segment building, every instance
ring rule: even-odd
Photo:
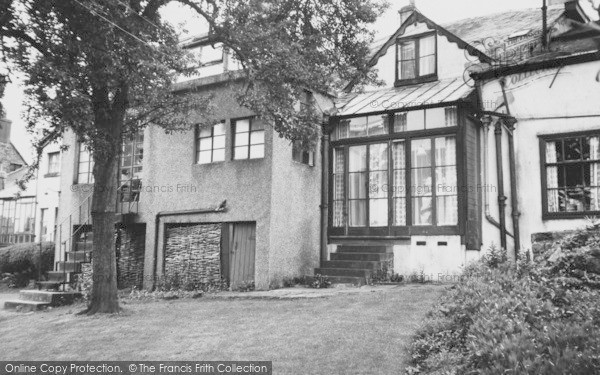
[[[47,142],[41,157],[39,169],[36,175],[26,185],[23,191],[18,182],[26,176],[29,167],[13,146],[9,142],[10,148],[3,148],[3,150],[13,150],[8,155],[13,154],[12,159],[3,160],[3,166],[8,166],[8,173],[4,172],[3,187],[0,191],[0,244],[5,245],[16,243],[47,241],[54,241],[54,227],[58,209],[60,165],[60,146],[58,142]],[[10,139],[10,122],[3,122],[5,140]]]
[[[140,134],[124,137],[117,209],[119,213],[118,262],[119,286],[149,287],[164,280],[180,277],[195,283],[218,283],[224,277],[234,286],[255,284],[257,288],[264,289],[281,284],[284,279],[311,273],[319,261],[321,178],[321,158],[319,152],[304,152],[278,136],[271,127],[256,118],[247,109],[239,107],[234,98],[241,85],[235,72],[238,68],[230,53],[206,36],[182,42],[198,56],[198,77],[182,78],[176,89],[183,91],[193,89],[214,94],[214,125],[167,134],[161,128],[150,126]],[[84,144],[73,133],[64,135],[64,143],[70,147],[62,154],[61,189],[56,259],[60,261],[78,259],[77,253],[90,248],[90,198],[95,186],[91,174],[93,162]],[[332,102],[324,96],[307,94],[305,101],[317,110],[332,107]]]
[[[15,147],[10,140],[12,122],[7,119],[0,119],[0,190],[4,189],[4,187],[8,173],[14,172],[27,164],[24,159]]]
[[[598,76],[587,79],[598,71],[594,25],[573,1],[562,7],[549,8],[545,18],[539,9],[510,12],[439,25],[411,6],[401,9],[396,32],[374,44],[371,64],[386,85],[359,92],[350,81],[344,94],[334,99],[314,93],[301,100],[324,114],[327,121],[320,144],[312,154],[297,149],[232,99],[240,86],[237,63],[228,51],[207,36],[184,41],[184,46],[198,53],[198,76],[180,80],[176,90],[194,89],[215,94],[215,125],[172,134],[151,126],[139,134],[124,136],[119,187],[103,187],[93,183],[91,155],[73,133],[65,135],[61,162],[60,199],[56,240],[57,271],[89,269],[91,221],[89,210],[93,188],[118,188],[117,272],[120,286],[150,286],[176,278],[213,284],[225,279],[234,287],[254,284],[259,290],[281,285],[286,278],[322,273],[335,281],[364,283],[377,268],[387,265],[395,273],[455,274],[494,244],[513,250],[529,248],[531,233],[582,226],[582,216],[596,213],[595,159],[578,159],[563,165],[547,149],[569,139],[594,151],[596,126],[592,107]],[[581,183],[558,183],[559,176],[574,175],[577,165],[581,170]],[[543,74],[544,79],[525,78],[556,63],[562,64]],[[517,84],[502,94],[501,81]],[[558,92],[578,92],[568,99]],[[562,79],[567,74],[579,77],[575,80]],[[577,133],[561,135],[571,127]],[[538,99],[549,95],[547,103]]]
[[[450,274],[458,274],[463,266],[493,246],[507,248],[513,255],[515,248],[531,249],[531,235],[535,232],[582,227],[582,216],[597,213],[593,160],[589,153],[572,166],[562,165],[552,155],[541,151],[566,139],[594,151],[596,139],[592,135],[600,129],[594,104],[598,98],[598,25],[590,21],[575,0],[560,7],[550,7],[544,16],[540,9],[514,11],[439,25],[410,5],[400,10],[398,31],[374,45],[371,63],[386,87],[367,88],[367,92],[354,92],[352,83],[347,87],[348,93],[337,99],[337,113],[330,119],[329,164],[329,198],[328,257],[337,260],[360,259],[345,253],[357,250],[345,246],[381,245],[381,252],[393,252],[393,271],[403,275],[423,272],[434,279]],[[325,262],[317,272],[327,275],[345,275],[347,263]],[[567,66],[567,61],[590,61],[579,66]],[[508,82],[504,95],[498,82]]]

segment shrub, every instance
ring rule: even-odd
[[[597,303],[600,292],[585,283],[585,277],[578,278],[581,262],[569,261],[571,254],[578,254],[591,241],[595,241],[594,236],[577,233],[567,242],[574,244],[571,251],[555,263],[536,259],[519,259],[517,265],[508,262],[498,250],[492,251],[477,264],[467,267],[462,281],[444,294],[439,304],[428,316],[425,325],[419,331],[413,342],[411,366],[406,369],[407,374],[464,374],[468,373],[489,374],[561,374],[570,373],[577,374],[600,373],[600,308]]]
[[[321,274],[316,274],[309,283],[308,286],[311,288],[317,289],[328,288],[331,286],[331,282],[329,280],[327,276],[319,275]]]
[[[34,243],[15,244],[4,248],[0,248],[0,274],[10,274],[11,287],[25,287],[30,279],[37,279],[39,269],[42,274],[53,269],[54,263],[54,242],[42,242],[41,259],[40,261],[40,243]]]

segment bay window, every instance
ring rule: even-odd
[[[332,137],[331,194],[331,218],[332,234],[337,235],[391,235],[408,232],[408,228],[418,228],[429,233],[437,227],[459,228],[459,201],[457,151],[457,112],[455,107],[439,108],[339,120]]]

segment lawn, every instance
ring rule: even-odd
[[[444,286],[411,284],[388,288],[376,288],[360,293],[344,293],[321,298],[277,300],[267,299],[227,299],[206,297],[195,299],[149,302],[125,300],[123,314],[109,316],[78,316],[73,314],[84,306],[61,307],[49,311],[28,314],[0,312],[0,335],[3,339],[0,360],[264,360],[273,361],[274,374],[399,374],[407,363],[407,349],[410,339],[428,311],[444,290]]]

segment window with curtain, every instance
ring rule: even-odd
[[[542,143],[544,160],[542,161],[546,179],[542,182],[546,200],[544,212],[549,215],[557,217],[574,215],[600,211],[600,136],[578,135],[567,135],[555,138],[543,137]]]
[[[437,75],[437,66],[436,35],[434,33],[419,37],[411,37],[398,40],[397,47],[397,77],[398,81],[407,80],[413,80],[422,77],[431,77]]]
[[[122,142],[121,165],[119,182],[125,182],[134,179],[141,179],[143,159],[143,145],[144,137],[143,130],[141,130],[132,135],[125,135]]]
[[[60,169],[60,152],[50,152],[52,153],[48,153],[48,167],[47,174],[58,174]]]
[[[226,160],[225,159],[226,127],[225,123],[221,123],[211,126],[203,126],[205,127],[198,126],[196,144],[196,164],[207,164]]]
[[[79,184],[90,184],[94,183],[93,172],[94,161],[90,152],[84,142],[80,141],[78,144],[78,148],[79,152],[78,159],[77,182]]]

